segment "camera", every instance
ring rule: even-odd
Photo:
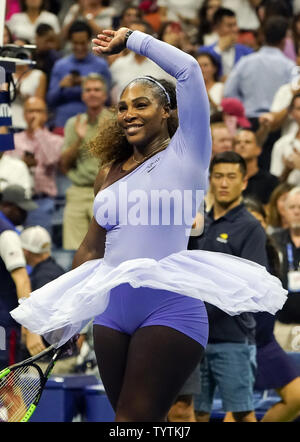
[[[33,45],[28,45],[20,46],[12,44],[8,44],[0,48],[0,57],[6,58],[10,58],[24,60],[28,60],[32,61],[32,52],[35,48],[35,46]]]
[[[33,66],[37,63],[32,60],[34,51],[37,47],[34,45],[27,45],[21,46],[13,44],[7,44],[7,45],[0,47],[0,65],[5,69],[7,74],[11,74],[15,72],[16,65],[26,65]],[[11,81],[8,78],[7,82]]]
[[[10,103],[14,101],[17,92],[16,85],[13,79],[13,74],[16,70],[16,65],[28,65],[28,68],[36,64],[32,59],[35,46],[31,45],[27,45],[21,46],[13,44],[10,44],[0,47],[0,83],[8,83],[8,91],[0,91],[0,127],[6,127],[7,133],[0,133],[0,151],[10,150],[14,148],[13,134],[10,129],[12,121],[11,116]]]

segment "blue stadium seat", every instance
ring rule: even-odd
[[[71,375],[67,375],[51,376],[47,382],[46,386],[38,406],[35,411],[30,420],[30,422],[71,422],[78,415],[84,415],[84,402],[85,388],[89,385],[95,385],[98,379],[94,376],[88,375],[69,374]]]
[[[113,422],[115,417],[114,411],[108,399],[102,384],[97,384],[85,387],[85,421],[90,422]]]

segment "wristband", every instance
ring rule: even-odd
[[[127,46],[127,41],[130,36],[134,31],[130,30],[129,29],[125,35],[125,39],[124,42],[126,48]]]

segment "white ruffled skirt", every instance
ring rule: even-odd
[[[32,332],[44,336],[49,343],[60,346],[81,330],[90,320],[103,312],[107,307],[112,289],[124,283],[128,283],[134,288],[145,287],[170,291],[202,300],[214,305],[230,315],[234,315],[246,312],[254,312],[265,311],[274,314],[282,308],[287,298],[287,291],[283,289],[280,280],[269,273],[264,267],[250,261],[223,253],[197,250],[185,250],[170,255],[158,261],[150,258],[141,258],[125,261],[115,267],[108,266],[104,259],[98,259],[89,261],[63,275],[35,291],[16,308],[10,312],[13,318]]]

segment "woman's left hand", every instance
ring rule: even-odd
[[[126,33],[130,29],[123,27],[116,31],[112,30],[103,30],[102,33],[97,36],[98,38],[91,40],[95,46],[93,46],[93,52],[97,55],[105,54],[106,55],[111,55],[120,53],[121,51],[125,49],[125,39]]]

